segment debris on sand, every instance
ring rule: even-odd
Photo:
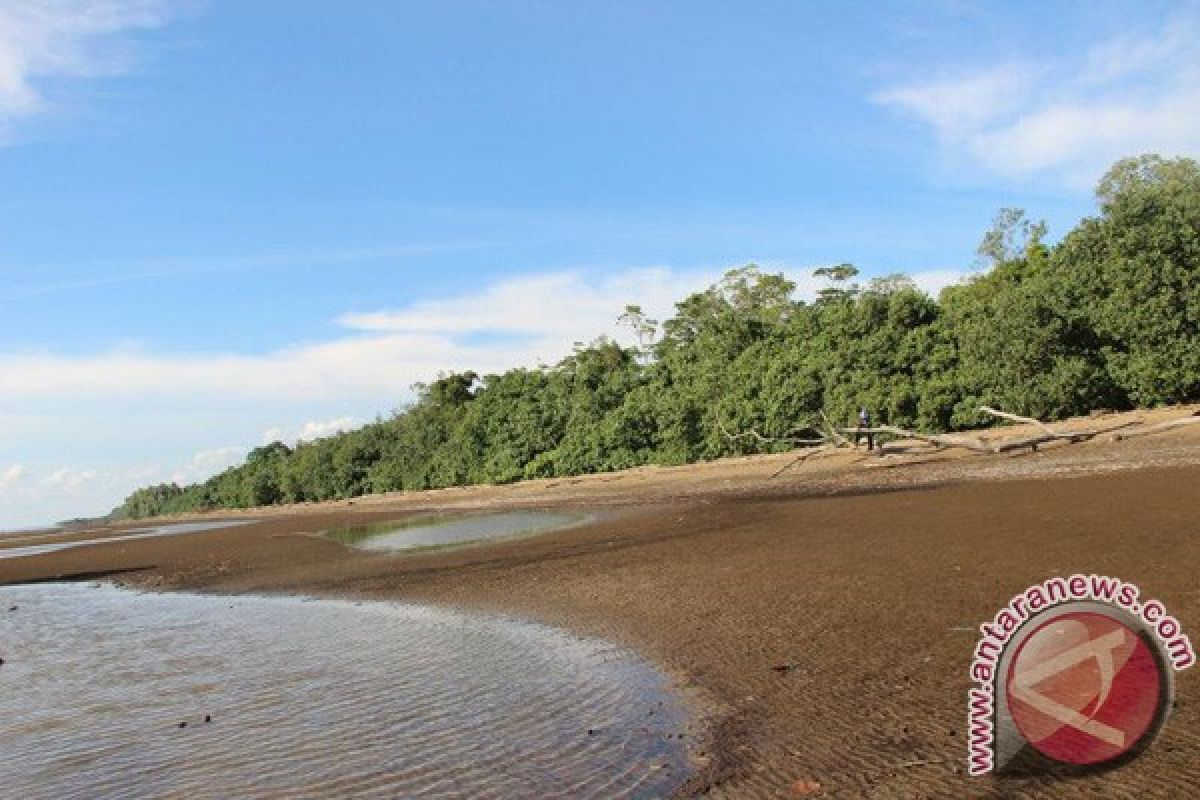
[[[13,605],[7,610],[11,613],[17,611],[19,607],[18,605]]]
[[[178,722],[178,728],[182,729],[187,727],[188,724],[186,720]]]
[[[798,779],[792,783],[792,791],[795,796],[802,797],[806,797],[814,795],[822,791],[822,785],[814,780]]]

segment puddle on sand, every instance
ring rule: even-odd
[[[147,594],[74,583],[0,588],[0,754],[0,784],[7,796],[27,798],[126,798],[663,797],[681,782],[687,770],[683,742],[667,736],[683,730],[685,715],[663,676],[625,651],[534,624],[407,605],[282,598]]]
[[[88,539],[62,542],[56,540],[79,532],[66,530],[53,533],[45,533],[33,536],[0,539],[0,546],[15,542],[38,542],[15,547],[0,547],[0,558],[11,558],[34,555],[89,545],[108,543],[119,543],[127,540],[194,533],[240,526],[258,521],[253,519],[228,519],[199,522],[165,524],[157,526],[108,531],[106,536]]]
[[[384,551],[408,550],[462,545],[488,540],[519,538],[580,525],[593,520],[595,515],[583,513],[531,511],[510,511],[491,513],[470,513],[434,516],[423,516],[401,521],[392,521],[335,529],[325,533],[328,537],[361,549]]]

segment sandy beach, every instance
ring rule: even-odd
[[[121,534],[146,522],[80,529],[74,539],[110,537],[112,541],[21,558],[0,558],[0,584],[105,575],[126,585],[223,593],[281,593],[411,601],[510,614],[625,644],[666,670],[694,702],[698,722],[689,733],[696,769],[679,794],[721,797],[1183,797],[1199,793],[1200,689],[1194,670],[1178,674],[1174,716],[1149,753],[1115,771],[1067,780],[1044,776],[973,779],[965,776],[965,695],[977,628],[1015,593],[1050,576],[1095,572],[1134,582],[1163,600],[1194,638],[1200,630],[1200,596],[1195,577],[1200,564],[1200,425],[1126,441],[1097,440],[998,455],[943,453],[880,459],[860,451],[798,464],[775,476],[794,455],[757,456],[677,468],[646,468],[604,475],[374,497],[333,504],[223,512],[219,518],[253,517],[254,524],[181,536],[121,540]],[[353,550],[319,535],[336,526],[401,518],[436,509],[582,509],[598,513],[594,522],[570,530],[454,550],[397,555]],[[1194,408],[1138,414],[1150,420],[1180,417]],[[988,435],[1021,436],[1015,426]]]

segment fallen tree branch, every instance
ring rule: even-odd
[[[790,469],[797,464],[805,462],[811,457],[815,456],[822,453],[826,453],[837,447],[831,444],[826,444],[807,450],[781,467],[772,474],[768,479],[773,479]]]
[[[828,418],[823,409],[820,412],[821,417],[825,424],[826,429],[825,434],[836,442],[840,446],[847,446],[851,443],[845,437],[841,435]]]
[[[1139,423],[1141,419],[1135,419],[1098,428],[1074,431],[1050,432],[1000,443],[994,448],[994,452],[1001,453],[1029,446],[1035,450],[1041,444],[1056,441],[1067,441],[1071,443],[1086,441],[1101,434],[1110,432]]]
[[[941,448],[964,448],[979,452],[990,453],[994,451],[981,441],[959,436],[940,434],[926,434],[888,425],[881,425],[871,428],[844,428],[844,432],[855,434],[859,433],[868,434],[889,434],[923,441]]]
[[[919,441],[911,444],[906,444],[900,439],[880,444],[876,449],[882,455],[904,455],[915,454],[920,455],[940,452],[949,448],[943,444]]]
[[[727,439],[733,441],[743,438],[751,438],[764,444],[781,443],[804,445],[821,445],[827,443],[827,439],[823,438],[814,439],[810,438],[788,437],[767,437],[752,429],[737,433],[731,433],[724,426],[719,417],[715,417],[715,421],[719,430]]]
[[[1056,430],[1042,421],[981,405],[980,410],[993,416],[1035,426],[1040,432],[1033,435],[992,443],[979,436],[924,433],[889,425],[878,425],[874,427],[835,427],[823,410],[819,411],[822,425],[813,428],[820,438],[783,437],[767,437],[753,429],[734,434],[726,429],[720,419],[716,419],[717,427],[724,436],[732,441],[748,437],[764,444],[785,443],[801,446],[804,451],[775,471],[769,478],[776,478],[797,464],[841,448],[857,447],[847,436],[872,435],[889,435],[929,444],[930,449],[915,451],[921,453],[932,453],[947,449],[960,448],[983,454],[1000,454],[1026,448],[1036,452],[1039,445],[1059,441],[1076,443],[1090,440],[1097,436],[1138,425],[1143,421],[1140,417],[1095,428],[1075,430]],[[1113,435],[1111,441],[1154,433],[1200,422],[1200,411],[1192,415]],[[914,452],[912,448],[891,441],[879,444],[879,455]]]
[[[999,410],[986,406],[980,406],[978,410],[997,417],[1027,424],[1032,424],[1047,433],[1053,433],[1052,429],[1047,425],[1036,418],[1026,417]]]
[[[1110,440],[1116,442],[1129,438],[1156,433],[1188,425],[1200,423],[1200,412],[1196,412],[1189,416],[1154,424],[1135,430],[1114,434]]]

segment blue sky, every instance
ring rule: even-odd
[[[345,3],[191,0],[0,0],[0,527],[106,511],[138,483],[204,478],[272,435],[291,440],[361,423],[406,401],[410,383],[449,368],[494,368],[553,361],[576,341],[609,332],[623,303],[637,300],[659,313],[730,266],[754,261],[797,277],[806,292],[813,267],[849,260],[871,275],[906,270],[933,291],[971,269],[978,239],[999,207],[1021,205],[1060,234],[1093,209],[1091,185],[1114,158],[1146,151],[1200,155],[1200,16],[1194,3],[529,2]]]

